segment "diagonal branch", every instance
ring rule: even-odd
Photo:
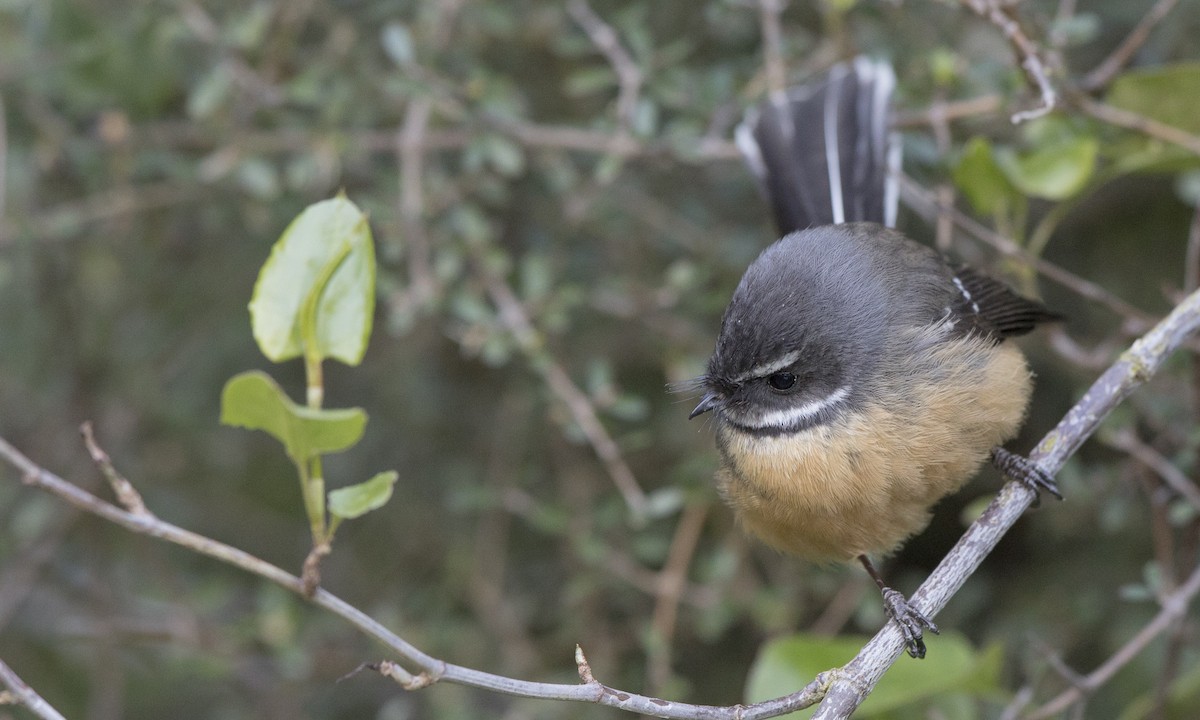
[[[1102,62],[1084,77],[1080,84],[1081,89],[1092,92],[1102,89],[1127,65],[1134,55],[1144,44],[1152,31],[1178,3],[1178,0],[1158,0],[1142,18],[1136,26],[1119,46]]]
[[[576,685],[523,681],[451,664],[426,654],[350,604],[322,588],[307,599],[345,620],[392,651],[400,662],[382,663],[375,668],[413,690],[442,680],[515,696],[597,703],[644,714],[667,718],[725,720],[753,720],[775,717],[825,700],[815,718],[827,720],[848,717],[902,652],[904,640],[893,622],[884,627],[846,667],[822,673],[794,694],[751,705],[713,706],[678,703],[617,690],[591,679]],[[1166,357],[1200,326],[1200,293],[1192,293],[1105,372],[1029,457],[1053,475],[1096,429],[1109,412],[1156,372]],[[302,580],[248,553],[145,514],[133,513],[99,498],[40,467],[0,437],[0,457],[20,471],[26,484],[48,491],[77,508],[139,533],[174,543],[264,578],[305,597]],[[913,597],[913,603],[931,616],[947,603],[1034,499],[1033,491],[1010,481]],[[1179,589],[1187,594],[1165,600],[1164,612],[1179,613],[1178,606],[1195,595],[1196,576]],[[1134,640],[1152,637],[1161,623],[1151,623]]]
[[[303,580],[247,552],[174,525],[151,514],[137,514],[103,500],[39,466],[1,437],[0,456],[19,471],[25,484],[49,492],[80,510],[100,517],[136,533],[167,541],[271,581],[345,620],[362,633],[389,649],[400,661],[380,663],[373,668],[412,691],[440,681],[454,683],[519,697],[595,703],[647,715],[684,720],[763,720],[810,706],[821,700],[830,677],[823,673],[799,691],[786,696],[751,705],[711,706],[676,702],[619,690],[593,680],[578,684],[564,684],[524,681],[452,664],[426,654],[351,604],[322,588],[310,595],[306,594]],[[56,719],[60,716],[44,715]]]
[[[6,664],[0,659],[0,685],[8,687],[8,691],[0,693],[0,705],[11,704],[17,704],[25,707],[38,717],[44,720],[65,720],[64,716],[46,701],[31,687],[27,684]]]
[[[1165,598],[1158,614],[1123,646],[1094,671],[1078,679],[1073,686],[1027,716],[1027,720],[1043,720],[1058,715],[1085,696],[1101,687],[1119,670],[1131,661],[1157,637],[1186,615],[1189,605],[1200,592],[1200,567],[1197,567],[1184,584]]]
[[[1029,82],[1036,88],[1040,95],[1041,103],[1038,107],[1014,114],[1011,119],[1014,124],[1036,119],[1050,113],[1058,104],[1058,95],[1050,81],[1047,69],[1039,46],[1029,38],[1015,16],[1015,12],[1010,5],[999,0],[959,0],[968,8],[992,24],[1002,33],[1012,46]]]
[[[1200,292],[1193,292],[1148,333],[1136,341],[1129,350],[1096,381],[1084,396],[1030,454],[1030,459],[1051,476],[1060,471],[1066,461],[1097,429],[1110,412],[1156,372],[1166,358],[1200,327]],[[1012,480],[966,532],[911,599],[918,609],[931,617],[943,608],[1035,499],[1035,492]],[[890,621],[837,676],[814,720],[830,720],[848,717],[869,694],[883,674],[903,652],[904,638],[895,623]]]
[[[616,31],[597,14],[585,0],[569,0],[566,7],[573,20],[581,27],[598,50],[607,60],[616,74],[618,82],[618,96],[616,106],[616,113],[619,135],[626,135],[633,129],[639,96],[644,79],[642,72],[629,52],[621,45]]]

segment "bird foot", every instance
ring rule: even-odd
[[[1041,493],[1046,492],[1061,500],[1063,496],[1053,478],[1029,459],[1000,447],[992,449],[991,462],[996,468],[1009,477],[1019,482],[1038,494],[1035,505],[1040,501]]]
[[[927,629],[934,634],[939,634],[939,630],[930,618],[916,608],[899,592],[887,587],[883,587],[882,592],[885,610],[890,617],[897,622],[905,638],[906,650],[911,657],[920,659],[925,657],[926,649],[923,639],[923,631]]]

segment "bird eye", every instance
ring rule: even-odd
[[[796,383],[797,378],[793,373],[787,372],[778,372],[768,376],[768,383],[772,389],[779,391],[784,391],[792,388]]]

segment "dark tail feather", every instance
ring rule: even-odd
[[[770,200],[781,233],[817,226],[844,222],[869,221],[894,226],[898,197],[896,173],[900,162],[899,144],[890,129],[891,98],[896,79],[889,64],[860,57],[853,62],[836,65],[823,77],[774,96],[749,111],[736,132],[737,145]]]

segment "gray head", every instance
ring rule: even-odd
[[[853,223],[792,232],[766,249],[747,269],[724,315],[720,334],[702,382],[706,393],[690,417],[713,409],[721,422],[758,435],[788,434],[831,421],[858,406],[888,348],[888,333],[899,317],[912,308],[896,307],[893,286],[906,265],[912,243],[899,234],[872,223]]]

